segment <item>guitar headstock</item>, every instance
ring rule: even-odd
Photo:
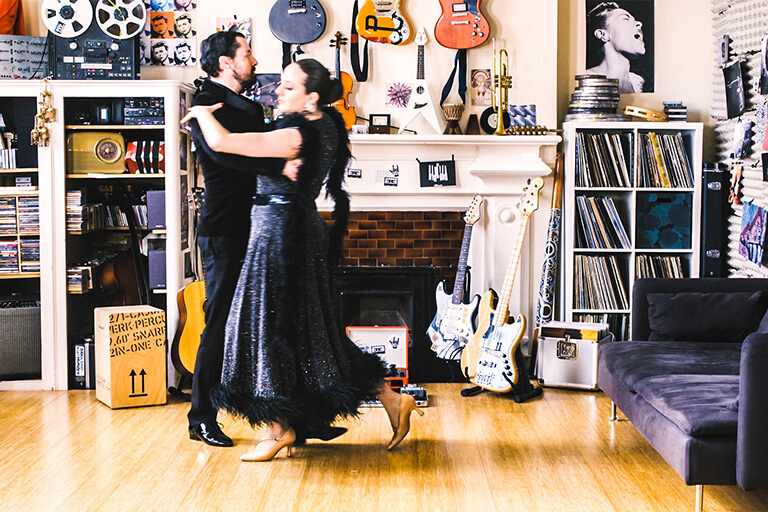
[[[529,216],[538,209],[538,191],[543,187],[544,181],[541,177],[531,180],[530,178],[524,188],[520,201],[517,206],[521,213],[525,216]]]
[[[420,46],[424,46],[427,42],[428,40],[426,31],[424,27],[420,27],[415,37],[414,41]]]
[[[330,41],[330,47],[339,48],[347,44],[348,38],[343,36],[341,32],[337,31],[334,36]]]
[[[478,194],[473,198],[472,202],[466,212],[464,218],[465,224],[472,224],[476,223],[479,219],[480,215],[480,206],[482,205],[484,198]]]

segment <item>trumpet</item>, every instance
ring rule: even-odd
[[[494,72],[493,85],[494,83],[493,106],[496,113],[496,127],[493,135],[506,135],[506,130],[504,124],[504,115],[507,111],[508,107],[508,98],[512,80],[509,74],[508,53],[505,49],[500,49],[497,54],[495,47],[495,38],[493,44],[494,64],[493,62]]]

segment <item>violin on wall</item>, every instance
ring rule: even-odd
[[[349,98],[353,85],[353,78],[347,73],[341,71],[340,60],[341,47],[347,44],[347,38],[342,36],[341,32],[337,31],[334,38],[330,41],[330,46],[336,48],[336,60],[335,77],[340,80],[344,90],[342,98],[332,104],[341,114],[347,128],[348,132],[356,122],[357,118],[354,108],[350,103]]]

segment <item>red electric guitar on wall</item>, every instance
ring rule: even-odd
[[[479,8],[482,0],[459,1],[455,0],[440,0],[442,13],[437,22],[434,31],[435,37],[439,44],[447,48],[460,49],[467,49],[476,47],[482,44],[488,39],[490,31],[489,23]]]

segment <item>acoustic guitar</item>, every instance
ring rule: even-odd
[[[452,294],[445,293],[446,284],[444,280],[438,284],[435,292],[437,311],[427,331],[428,336],[432,342],[431,349],[437,353],[437,357],[448,360],[459,360],[464,347],[475,332],[474,323],[480,296],[476,294],[468,304],[463,301],[468,256],[473,227],[480,217],[480,208],[484,198],[480,195],[476,195],[473,200],[464,217],[465,227],[457,271]]]
[[[460,1],[456,0],[440,0],[442,12],[435,26],[434,33],[436,39],[439,44],[447,48],[460,49],[467,49],[476,47],[487,41],[490,33],[490,29],[488,21],[480,10],[481,0]]]
[[[318,0],[277,0],[271,9],[268,20],[270,29],[275,37],[284,43],[301,44],[314,41],[321,37],[326,27],[327,21],[325,10]]]
[[[411,40],[412,34],[410,24],[400,8],[400,0],[366,0],[359,10],[355,23],[358,32],[360,36],[373,42],[384,43],[396,45],[406,44]]]
[[[347,44],[347,38],[342,36],[341,32],[337,31],[334,38],[330,41],[330,46],[336,48],[336,58],[335,62],[336,66],[335,72],[335,76],[341,83],[344,91],[341,98],[331,105],[341,113],[348,131],[356,122],[357,118],[355,110],[350,103],[349,98],[353,84],[353,78],[347,73],[341,71],[341,62],[340,55],[342,46]]]
[[[171,348],[171,357],[175,368],[181,375],[193,375],[197,354],[205,324],[206,293],[204,280],[191,282],[178,292],[177,297],[179,312],[179,324]]]
[[[522,359],[516,356],[526,325],[525,315],[519,314],[511,323],[508,308],[515,277],[519,263],[529,218],[538,207],[538,191],[543,187],[543,178],[529,180],[518,207],[522,218],[520,230],[505,277],[501,295],[498,299],[495,291],[491,289],[484,294],[480,301],[478,314],[477,329],[462,353],[461,362],[462,371],[471,382],[484,389],[502,393],[513,391],[519,380],[521,373],[528,374],[525,368],[518,368],[518,362]]]

